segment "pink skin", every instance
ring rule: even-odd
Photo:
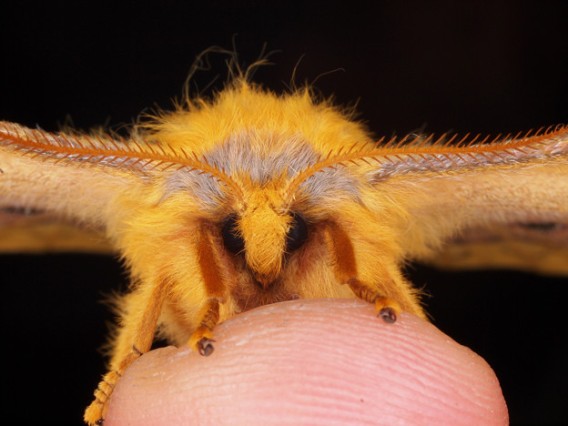
[[[215,328],[215,351],[210,357],[203,357],[186,348],[167,347],[145,354],[128,369],[113,393],[104,426],[146,425],[378,425],[408,424],[413,425],[508,425],[508,412],[497,378],[487,363],[469,349],[458,344],[429,323],[409,314],[401,314],[395,324],[388,324],[374,315],[372,306],[357,300],[301,300],[265,306],[242,314]]]

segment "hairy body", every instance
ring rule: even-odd
[[[54,135],[8,123],[0,124],[0,208],[29,207],[103,231],[127,263],[132,275],[132,290],[118,302],[120,318],[113,344],[109,369],[84,417],[89,424],[100,422],[113,387],[131,361],[150,349],[156,331],[178,346],[186,343],[205,356],[213,351],[213,329],[217,323],[259,305],[300,298],[358,297],[374,304],[384,321],[393,322],[400,309],[425,318],[418,293],[400,272],[407,259],[432,259],[445,243],[478,228],[507,241],[511,236],[502,230],[521,228],[521,240],[544,231],[546,223],[547,241],[558,241],[556,251],[566,250],[565,232],[568,225],[568,129],[562,127],[530,136],[507,137],[489,142],[480,138],[418,138],[375,142],[364,127],[326,101],[316,102],[308,89],[279,96],[238,78],[212,100],[187,100],[186,105],[134,128],[128,141],[101,135]]]

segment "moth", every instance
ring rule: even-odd
[[[418,292],[405,277],[402,268],[408,260],[419,260],[448,267],[507,266],[548,273],[568,273],[568,126],[559,126],[530,133],[494,137],[445,135],[439,137],[415,135],[377,140],[351,113],[315,96],[308,86],[279,95],[251,82],[245,75],[238,75],[212,98],[188,97],[171,112],[162,112],[133,126],[128,139],[101,132],[82,134],[75,132],[50,133],[7,122],[0,123],[0,221],[3,251],[50,249],[106,250],[104,243],[92,236],[102,234],[123,259],[132,276],[131,290],[118,301],[120,316],[109,367],[83,417],[89,425],[102,424],[107,402],[120,376],[134,360],[150,349],[156,333],[177,345],[186,344],[206,357],[214,350],[214,327],[220,322],[256,306],[299,298],[357,297],[375,305],[379,318],[393,323],[401,310],[426,318]]]

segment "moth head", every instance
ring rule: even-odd
[[[300,213],[288,210],[282,203],[275,191],[258,191],[251,196],[242,212],[238,214],[231,214],[222,222],[221,233],[225,249],[235,255],[243,256],[247,266],[257,284],[266,289],[277,280],[283,270],[287,256],[301,248],[308,238],[308,227],[305,219]]]

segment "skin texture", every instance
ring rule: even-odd
[[[278,425],[290,424],[331,425],[399,424],[508,425],[507,408],[497,379],[488,364],[471,350],[458,344],[429,323],[410,314],[402,314],[395,324],[387,324],[373,315],[373,307],[360,301],[341,299],[319,299],[287,302],[264,306],[237,316],[218,326],[215,336],[217,342],[215,351],[210,357],[202,357],[186,348],[167,347],[149,352],[133,363],[117,386],[109,403],[105,426],[142,424],[148,425],[195,424],[204,425]]]

